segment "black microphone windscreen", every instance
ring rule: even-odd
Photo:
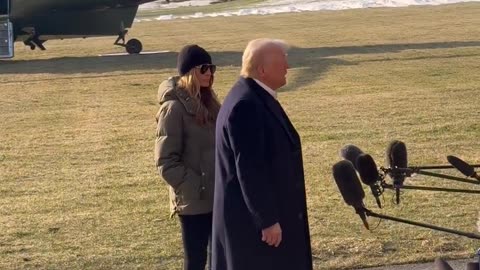
[[[451,155],[450,154],[447,158],[448,162],[457,169],[463,174],[468,177],[471,177],[475,175],[475,170],[472,166],[461,159],[455,156]]]
[[[453,269],[445,260],[438,258],[436,258],[435,261],[435,270],[453,270]]]
[[[363,151],[355,145],[349,144],[347,145],[345,145],[340,151],[340,157],[351,162],[354,166],[354,168],[358,170],[358,169],[356,166],[356,161],[359,155],[363,154]]]
[[[407,151],[405,143],[402,142],[397,140],[393,140],[388,146],[386,156],[387,154],[387,159],[388,165],[392,168],[405,168],[408,166]]]
[[[374,185],[378,180],[380,176],[375,162],[371,156],[367,154],[361,154],[357,159],[357,166],[361,181],[365,184],[371,186],[369,185]]]
[[[362,188],[359,180],[352,163],[347,160],[343,160],[336,163],[332,168],[333,172],[334,179],[345,202],[349,205],[355,207],[362,207],[365,194]]]

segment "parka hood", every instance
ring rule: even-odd
[[[159,104],[161,105],[167,101],[176,100],[180,101],[183,105],[189,114],[195,115],[198,109],[198,105],[194,99],[190,97],[190,96],[185,90],[179,89],[177,84],[180,77],[176,75],[175,77],[171,77],[161,83],[158,89],[158,93],[157,98]]]
[[[171,77],[161,83],[158,89],[157,102],[161,105],[167,101],[169,100],[173,100],[178,99],[174,93],[175,88],[176,88],[179,78],[178,76],[176,77]]]

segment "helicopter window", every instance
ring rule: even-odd
[[[0,1],[0,15],[8,15],[9,13],[9,1],[7,0],[5,1]]]

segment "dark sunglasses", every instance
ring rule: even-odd
[[[195,67],[200,69],[200,73],[203,74],[205,74],[209,68],[210,69],[211,74],[214,74],[216,70],[216,65],[210,64],[202,64],[204,65],[197,66]]]

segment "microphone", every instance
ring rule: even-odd
[[[400,141],[394,140],[389,145],[387,149],[387,159],[388,165],[392,168],[407,168],[408,164],[407,157],[407,151],[405,143]],[[405,176],[403,173],[394,172],[392,176],[395,185],[401,186],[404,182]]]
[[[358,170],[357,166],[356,161],[359,155],[363,154],[363,151],[359,148],[356,146],[352,144],[347,144],[349,145],[345,145],[340,151],[340,157],[351,162],[356,170]]]
[[[453,269],[445,260],[438,258],[436,258],[435,261],[435,270],[453,270]]]
[[[379,173],[375,162],[371,156],[367,154],[361,154],[357,159],[356,164],[357,162],[358,173],[359,171],[361,181],[366,185],[370,186],[371,191],[374,197],[379,208],[382,208],[380,199],[380,195],[383,193],[383,189],[381,185],[383,179]]]
[[[467,233],[455,230],[417,222],[393,217],[373,212],[365,208],[363,201],[365,195],[352,163],[346,160],[338,162],[332,167],[334,179],[344,200],[347,205],[353,206],[356,212],[360,217],[365,227],[369,230],[369,225],[367,221],[367,216],[390,220],[427,228],[469,237],[469,238],[480,239],[480,235],[472,233]]]
[[[400,187],[402,187],[406,176],[404,172],[400,172],[395,170],[397,168],[407,168],[408,161],[407,160],[407,151],[405,143],[397,140],[393,140],[387,148],[387,160],[388,164],[392,170],[390,176],[393,180],[393,184],[395,188],[396,194],[396,203],[399,204],[400,202]]]
[[[474,167],[469,164],[456,156],[450,155],[447,158],[448,162],[463,174],[468,177],[471,177],[476,179],[480,181],[480,177],[475,171]]]
[[[355,171],[353,164],[349,160],[344,160],[336,163],[332,168],[333,172],[334,179],[342,196],[344,200],[347,205],[353,206],[356,212],[360,217],[366,229],[369,230],[369,225],[367,221],[366,210],[364,206],[363,201],[365,194],[362,188],[359,180]]]

